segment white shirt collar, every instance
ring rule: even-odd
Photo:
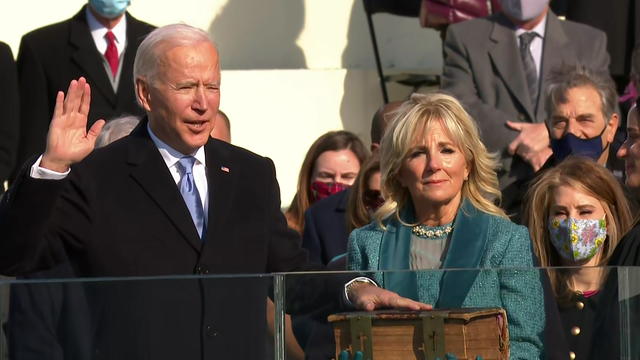
[[[105,35],[109,30],[98,21],[90,10],[88,5],[85,9],[88,26],[99,53],[104,54],[107,48],[107,40],[105,39]],[[116,45],[118,52],[119,57],[124,50],[126,43],[126,33],[127,25],[126,12],[115,27],[111,30],[115,37]]]
[[[157,137],[150,128],[149,123],[147,123],[147,129],[149,133],[152,140],[158,149],[168,168],[172,168],[180,159],[186,155],[195,157],[197,162],[195,162],[206,166],[204,146],[201,147],[192,154],[184,154],[174,149],[164,142]]]
[[[531,30],[526,30],[518,27],[515,31],[516,32],[516,36],[518,37],[522,34],[530,31],[533,32],[537,33],[539,37],[544,39],[546,30],[546,25],[548,14],[548,12],[541,21]]]

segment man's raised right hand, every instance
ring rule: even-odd
[[[90,86],[83,77],[76,80],[72,80],[70,84],[66,95],[61,91],[57,94],[53,117],[51,121],[47,138],[47,145],[40,166],[47,169],[58,172],[66,172],[72,164],[79,162],[93,151],[96,139],[105,124],[105,120],[97,120],[88,131],[86,130],[90,104]]]

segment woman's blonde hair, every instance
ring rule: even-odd
[[[414,94],[394,113],[394,117],[381,142],[381,172],[382,192],[385,202],[373,216],[382,227],[382,220],[394,214],[400,221],[400,211],[411,201],[408,189],[401,184],[397,176],[410,151],[418,141],[426,136],[434,122],[439,122],[447,134],[464,155],[469,171],[468,180],[464,182],[461,190],[463,199],[467,199],[477,208],[489,214],[506,217],[504,211],[495,204],[502,198],[496,173],[497,163],[496,156],[487,152],[486,148],[482,142],[475,122],[456,99],[448,95],[440,93]]]
[[[599,200],[604,210],[608,236],[605,242],[597,266],[606,265],[620,239],[631,228],[632,218],[628,203],[621,186],[611,172],[591,159],[576,157],[569,157],[556,166],[546,171],[536,179],[527,192],[523,218],[529,230],[535,253],[543,267],[562,266],[561,257],[550,241],[548,228],[547,224],[550,216],[550,209],[555,189],[561,186],[568,186],[576,190]],[[570,271],[549,271],[552,287],[557,298],[565,302],[570,300],[572,295]]]

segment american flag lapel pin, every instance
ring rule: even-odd
[[[221,166],[220,169],[222,171],[228,173],[230,172],[230,169],[229,168],[225,166]]]

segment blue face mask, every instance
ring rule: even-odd
[[[126,9],[130,4],[130,0],[89,0],[89,3],[92,9],[96,11],[100,15],[108,19],[113,19],[123,14],[126,10]]]
[[[609,146],[607,145],[603,150],[602,141],[602,134],[604,133],[604,129],[598,136],[588,139],[582,139],[571,133],[568,133],[559,139],[551,139],[550,142],[553,153],[553,155],[557,161],[561,161],[571,155],[587,157],[597,161],[603,152]]]

